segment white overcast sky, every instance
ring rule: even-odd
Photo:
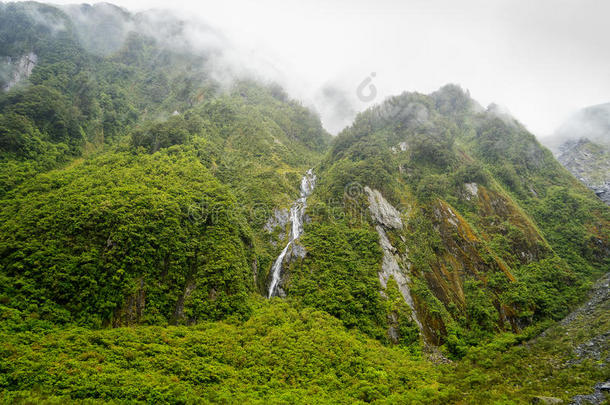
[[[472,96],[484,105],[494,102],[504,106],[538,136],[549,135],[575,109],[610,101],[610,1],[602,0],[374,0],[301,0],[198,0],[149,1],[133,0],[115,0],[114,3],[134,12],[154,8],[169,9],[186,18],[197,18],[221,30],[245,56],[244,62],[257,60],[278,74],[277,80],[286,86],[291,95],[317,107],[327,127],[335,133],[338,128],[321,102],[315,102],[322,88],[331,85],[345,90],[350,98],[355,98],[356,87],[373,72],[378,96],[373,102],[380,102],[383,97],[407,90],[428,93],[447,83],[456,83],[469,90]],[[54,0],[50,3],[70,4],[75,1]],[[367,107],[361,102],[359,109]]]

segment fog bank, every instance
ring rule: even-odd
[[[198,46],[231,44],[225,56],[236,69],[247,66],[257,71],[261,77],[278,82],[294,97],[316,108],[328,130],[335,133],[351,121],[357,112],[382,101],[384,97],[407,90],[429,93],[448,83],[458,83],[483,105],[494,102],[503,106],[538,136],[550,135],[573,112],[586,106],[610,101],[610,45],[610,25],[606,23],[610,10],[610,2],[565,0],[542,0],[530,2],[468,0],[457,2],[448,0],[374,1],[324,1],[268,0],[250,2],[243,0],[201,1],[177,0],[170,3],[163,1],[118,0],[114,3],[132,11],[168,8],[179,17],[210,27],[222,37],[221,43],[207,30],[192,29],[190,43]],[[53,1],[67,5],[73,1]]]

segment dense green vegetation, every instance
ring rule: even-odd
[[[248,249],[251,237],[247,225],[237,209],[234,197],[210,175],[196,158],[182,155],[177,149],[163,154],[148,155],[113,154],[86,161],[71,168],[39,176],[34,184],[29,183],[10,194],[1,215],[2,297],[9,297],[9,305],[56,322],[72,321],[98,327],[106,323],[166,323],[177,317],[189,320],[222,318],[227,313],[247,313],[245,300],[252,283]],[[188,207],[201,208],[198,217],[196,211],[188,211]]]
[[[44,319],[93,326],[145,323],[162,324],[248,315],[247,293],[263,288],[276,248],[263,236],[262,227],[271,208],[289,204],[297,192],[300,175],[314,163],[329,140],[317,117],[277,88],[243,80],[226,92],[205,75],[205,63],[200,56],[178,54],[167,50],[150,38],[130,33],[123,48],[104,58],[83,50],[72,30],[70,18],[54,8],[19,3],[2,5],[3,29],[22,29],[29,39],[8,56],[18,55],[18,48],[38,54],[38,63],[28,79],[0,96],[0,119],[3,209],[0,253],[3,301],[12,307],[28,311]],[[68,29],[56,32],[33,16],[33,10],[61,22]],[[204,65],[200,70],[186,69],[186,63]],[[183,84],[188,90],[176,94]]]
[[[515,332],[546,319],[560,319],[583,297],[592,280],[610,269],[608,253],[610,211],[564,170],[542,146],[515,120],[497,113],[492,105],[486,112],[457,86],[447,86],[429,96],[408,93],[392,98],[358,116],[354,124],[338,135],[321,165],[320,183],[314,195],[316,205],[311,211],[314,222],[326,223],[329,229],[319,236],[314,225],[302,241],[314,251],[332,235],[341,235],[343,223],[348,222],[352,232],[372,232],[374,223],[368,218],[368,201],[363,186],[377,188],[387,200],[401,211],[404,229],[386,231],[395,249],[403,254],[404,267],[415,279],[412,288],[417,311],[424,320],[426,341],[444,345],[453,358],[463,357],[468,346],[477,345],[503,330]],[[336,271],[325,277],[327,263],[340,263],[342,259],[358,252],[362,244],[343,245],[336,242],[326,258],[313,253],[303,261],[302,268],[293,269],[294,276],[287,288],[299,288],[301,272],[307,273],[310,284],[322,277],[316,288],[332,298],[317,301],[317,307],[332,308],[347,305],[341,293],[344,278]],[[361,325],[374,322],[382,329],[387,327],[384,317],[371,318],[364,315],[370,310],[379,315],[380,301],[364,294],[360,301]],[[360,329],[369,332],[375,329],[366,326]],[[335,202],[330,209],[326,202]]]
[[[545,335],[526,345],[517,344],[536,332],[519,335],[503,334],[487,345],[471,348],[461,362],[450,364],[434,364],[400,347],[387,347],[356,332],[348,332],[338,320],[321,311],[309,309],[297,310],[286,302],[257,300],[253,314],[248,321],[203,322],[191,327],[168,327],[148,326],[95,330],[75,327],[57,328],[12,309],[1,307],[2,331],[0,370],[1,401],[8,403],[67,403],[87,400],[91,402],[236,403],[409,403],[528,404],[533,396],[544,395],[568,399],[575,395],[590,392],[592,385],[608,377],[609,369],[593,359],[575,357],[572,349],[609,329],[607,302],[588,316],[580,317],[568,325],[556,325]]]
[[[314,113],[290,98],[279,86],[242,78],[228,86],[214,80],[214,51],[190,53],[127,27],[148,21],[107,5],[62,10],[34,3],[1,3],[0,12],[0,87],[10,82],[17,59],[36,54],[34,71],[0,96],[0,400],[7,403],[90,401],[192,403],[196,402],[325,403],[525,403],[541,393],[567,399],[609,376],[607,366],[589,359],[572,364],[572,348],[607,331],[607,312],[602,311],[553,329],[530,344],[521,345],[581,303],[594,279],[610,270],[610,210],[558,164],[519,123],[490,107],[484,110],[457,86],[447,86],[432,94],[404,93],[360,114],[353,124],[332,140]],[[287,242],[290,223],[273,223],[299,196],[300,177],[312,167],[319,180],[307,203],[303,235],[294,245],[305,253],[284,262],[283,298],[265,299],[271,266]],[[392,208],[382,210],[400,224],[390,226],[371,215],[370,189],[377,190]],[[101,43],[75,10],[84,10],[91,21],[107,21],[108,42]],[[394,274],[381,284],[379,272],[396,261],[406,286]],[[182,24],[168,16],[164,27],[179,37]]]
[[[385,340],[386,322],[384,318],[385,308],[378,290],[378,282],[377,271],[380,265],[380,254],[378,244],[378,237],[374,232],[351,229],[343,224],[324,225],[316,224],[307,227],[301,241],[310,253],[301,263],[296,263],[289,269],[290,279],[287,294],[307,306],[321,309],[343,321],[344,325],[350,328],[355,327],[379,339]]]
[[[322,312],[310,310],[297,311],[285,303],[264,304],[246,323],[201,323],[194,327],[143,327],[97,331],[73,328],[39,333],[18,332],[2,346],[2,388],[13,387],[2,399],[28,398],[34,392],[38,399],[48,398],[58,402],[66,398],[96,398],[102,400],[144,400],[156,402],[183,403],[198,399],[207,402],[311,402],[342,402],[384,400],[418,400],[432,402],[448,394],[436,382],[441,372],[421,360],[344,330],[339,321]],[[37,387],[58,387],[50,391]]]

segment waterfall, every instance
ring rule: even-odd
[[[300,237],[303,232],[303,216],[305,211],[307,198],[311,193],[315,186],[316,177],[313,172],[313,169],[309,169],[303,177],[301,181],[300,192],[300,198],[295,201],[291,207],[290,212],[291,231],[289,241],[275,261],[271,270],[272,277],[268,292],[268,297],[277,296],[282,267],[284,258],[294,241]]]

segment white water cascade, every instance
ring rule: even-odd
[[[294,241],[302,235],[303,231],[303,216],[305,211],[307,198],[311,193],[315,186],[316,177],[311,168],[301,180],[300,198],[293,203],[290,210],[291,233],[289,241],[274,263],[271,271],[272,277],[268,292],[268,298],[278,295],[278,289],[284,258]]]

